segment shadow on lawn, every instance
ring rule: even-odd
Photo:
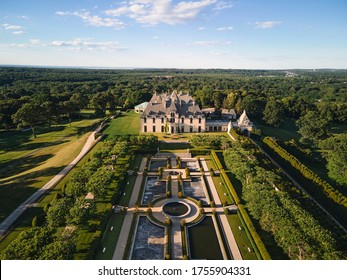
[[[30,143],[33,139],[32,130],[24,131],[11,131],[0,131],[0,144],[1,150],[7,151],[20,150],[30,150],[57,144],[60,140],[53,142],[48,142]],[[58,127],[45,128],[41,128],[36,130],[37,138],[40,138],[40,134],[51,132],[63,131],[66,128],[63,126],[56,126]]]
[[[14,160],[10,161],[0,164],[0,168],[2,171],[0,174],[0,179],[16,175],[27,170],[34,168],[42,164],[46,161],[54,156],[53,154],[45,154],[47,155],[43,155],[37,156],[33,155]]]
[[[52,176],[52,178],[62,170],[65,166],[60,166],[58,167],[53,167],[47,168],[43,170],[34,172],[24,175],[18,177],[14,179],[10,179],[2,182],[0,182],[0,222],[5,218],[22,203],[29,197],[34,193],[41,187],[45,184],[42,183],[42,186],[36,187],[32,187],[39,182],[38,178],[42,176],[48,177]]]

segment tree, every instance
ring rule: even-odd
[[[67,224],[72,224],[77,226],[86,224],[91,215],[95,213],[96,209],[95,208],[95,204],[93,200],[86,200],[85,198],[81,197],[75,201],[74,205],[70,208],[69,213],[67,220]]]
[[[62,226],[66,224],[66,220],[69,214],[69,210],[72,205],[71,200],[67,198],[63,198],[58,200],[53,200],[47,212],[47,219],[48,225],[55,227],[57,227]]]
[[[278,127],[282,125],[284,118],[284,114],[283,107],[281,102],[277,101],[273,98],[271,98],[266,104],[263,114],[264,114],[263,119],[268,124],[272,126]]]
[[[76,247],[73,239],[69,238],[71,239],[63,240],[58,240],[45,246],[38,258],[38,259],[43,260],[72,260],[75,252],[76,252]]]
[[[43,119],[42,113],[42,109],[40,106],[30,103],[25,103],[12,117],[13,121],[19,125],[19,127],[26,126],[30,126],[31,129],[33,134],[34,138],[36,138],[36,135],[34,125]]]
[[[319,140],[323,139],[327,136],[327,132],[328,122],[325,118],[321,117],[318,112],[314,111],[308,111],[308,112],[297,120],[296,124],[297,124],[299,128],[298,132],[302,135],[300,142],[304,143],[305,144],[317,144]]]
[[[325,156],[327,159],[327,167],[329,171],[328,175],[339,184],[347,186],[347,163],[346,165],[347,159],[347,134],[341,134],[334,137],[331,137],[319,143],[320,148],[326,149]]]

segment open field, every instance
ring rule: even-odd
[[[0,221],[4,220],[7,216],[27,198],[38,189],[44,186],[52,177],[58,173],[76,157],[79,153],[90,133],[85,134],[81,137],[75,135],[78,130],[88,130],[97,120],[93,120],[85,120],[72,123],[71,126],[65,125],[60,126],[58,130],[53,128],[53,131],[40,134],[36,139],[31,137],[25,138],[23,135],[17,139],[18,151],[13,143],[18,134],[17,132],[10,132],[2,133],[0,138],[5,144],[1,146],[0,165],[2,171],[0,175]],[[8,135],[5,139],[4,135]],[[9,139],[9,141],[4,140]]]
[[[291,140],[289,139],[294,139],[298,141],[301,136],[300,135],[297,131],[297,128],[293,119],[286,119],[281,127],[278,128],[266,125],[262,123],[263,124],[256,124],[256,127],[261,130],[262,134],[286,141]]]
[[[121,135],[138,135],[140,130],[140,119],[139,114],[138,114],[134,112],[136,111],[132,110],[129,112],[122,112],[122,114],[116,118],[111,120],[110,125],[103,132],[103,133],[108,135],[108,138]]]

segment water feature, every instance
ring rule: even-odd
[[[166,192],[166,181],[160,181],[159,182],[158,177],[149,176],[146,180],[144,192],[142,200],[142,204],[147,204],[160,197],[165,196]]]
[[[194,172],[200,171],[199,170],[198,162],[194,160],[195,161],[191,160],[181,160],[181,168],[185,168],[188,167],[189,171]]]
[[[149,167],[149,171],[158,171],[159,166],[160,167],[162,167],[166,168],[167,166],[167,159],[152,159],[150,162]]]
[[[147,260],[156,259],[160,260],[164,259],[164,243],[165,243],[164,239],[165,231],[164,227],[157,226],[152,223],[144,216],[139,216],[138,224],[135,238],[133,248],[131,255],[131,259],[136,260]]]
[[[201,222],[194,226],[188,227],[189,244],[190,254],[190,259],[199,259],[218,260],[222,260],[223,256],[220,248],[213,221],[211,216],[206,216]]]
[[[188,208],[190,208],[186,203],[178,202],[169,202],[163,206],[163,212],[168,215],[171,216],[181,216],[185,214],[191,209]]]
[[[202,178],[193,176],[192,178],[191,176],[191,181],[183,181],[183,187],[184,195],[191,197],[198,200],[202,200],[204,204],[208,204],[208,203],[203,186]]]

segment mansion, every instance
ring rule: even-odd
[[[181,92],[174,91],[170,94],[166,93],[160,94],[155,93],[149,102],[145,102],[136,106],[135,107],[135,112],[140,113],[140,132],[147,133],[184,133],[222,131],[227,132],[230,127],[238,127],[242,130],[252,131],[252,124],[249,120],[245,111],[236,122],[234,122],[236,115],[234,110],[223,110],[223,118],[215,120],[207,117],[206,110],[201,110],[200,108],[189,94],[184,94]]]

